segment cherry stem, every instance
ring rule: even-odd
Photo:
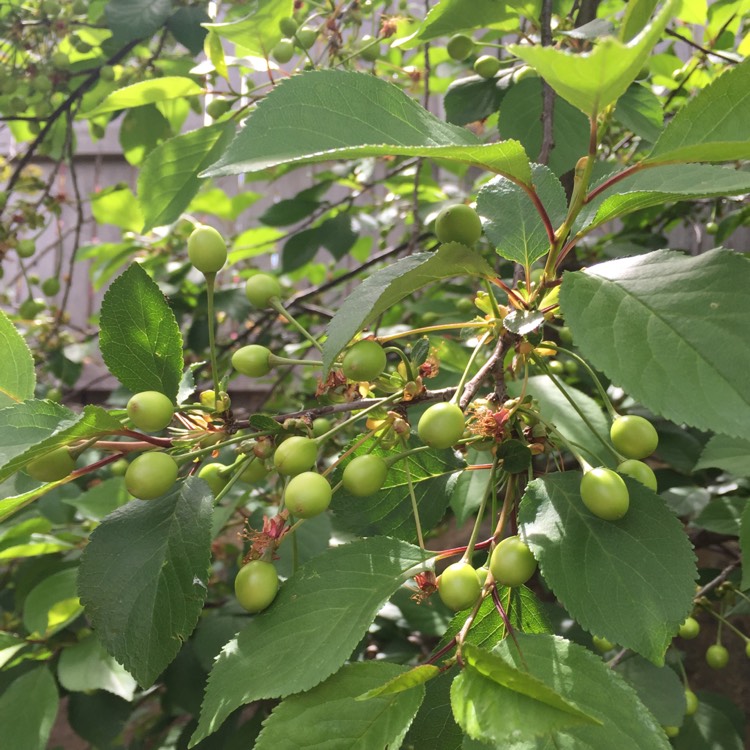
[[[425,548],[420,519],[418,506],[416,498],[408,461],[404,463],[404,471],[406,476],[409,494],[412,506],[412,509],[414,516],[419,547],[424,550]]]
[[[448,643],[432,655],[426,662],[426,664],[433,664],[456,647],[457,643],[457,638],[454,636]]]
[[[173,447],[173,442],[172,438],[161,438],[145,434],[129,429],[122,429],[111,434],[113,434],[131,437],[143,442],[149,443],[153,445],[165,448],[169,448]]]
[[[400,391],[384,399],[376,401],[360,411],[349,419],[333,427],[332,429],[315,439],[318,444],[322,444],[332,437],[334,434],[359,420],[363,416],[377,408],[385,406],[394,402],[404,395]]]
[[[322,352],[322,347],[315,337],[301,324],[292,316],[277,297],[274,297],[269,300],[269,306],[273,308],[276,312],[285,317],[290,324],[294,327],[317,349]]]
[[[205,273],[207,289],[207,305],[208,327],[210,358],[212,374],[213,388],[216,401],[218,401],[220,392],[215,337],[214,289],[216,274],[215,272]]]
[[[377,338],[376,340],[381,344],[418,334],[436,332],[446,330],[460,330],[466,328],[481,328],[489,326],[485,320],[480,322],[471,322],[447,324],[429,326],[413,329],[399,333]]]
[[[497,468],[498,458],[496,457],[491,467],[489,480],[483,494],[481,502],[476,514],[476,518],[464,556],[469,562],[473,554],[480,527],[490,495],[494,492],[495,476]]]
[[[462,374],[451,401],[452,404],[458,405],[460,400],[461,393],[463,392],[464,386],[469,376],[469,372],[473,366],[480,352],[491,336],[491,332],[486,332],[479,341],[472,353]]]

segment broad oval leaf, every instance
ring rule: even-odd
[[[310,689],[335,672],[349,656],[384,603],[401,584],[428,565],[427,552],[406,543],[382,537],[375,537],[333,548],[313,558],[283,584],[275,601],[268,609],[253,618],[234,640],[230,641],[217,659],[210,675],[198,728],[190,741],[193,746],[217,729],[235,708],[255,700],[283,696]],[[279,660],[279,653],[294,654],[294,658]]]
[[[54,679],[46,667],[39,666],[17,677],[0,695],[0,726],[2,726],[2,745],[10,750],[45,750],[57,714],[59,701],[57,688]]]
[[[218,162],[203,173],[205,177],[257,172],[284,164],[299,164],[336,159],[402,155],[445,159],[482,167],[528,184],[531,176],[528,160],[522,146],[513,140],[484,145],[469,131],[441,121],[395,86],[368,74],[331,70],[307,72],[282,81],[263,100],[247,119],[243,128]]]
[[[44,578],[27,595],[23,604],[23,617],[24,627],[37,639],[46,638],[61,630],[80,615],[83,609],[76,594],[77,568],[68,567]]]
[[[196,625],[206,595],[210,555],[213,497],[203,481],[188,479],[168,495],[149,502],[132,501],[108,516],[92,534],[81,560],[78,590],[87,615],[104,647],[144,686],[150,686],[178,652],[182,641],[188,637]]]
[[[750,283],[750,263],[740,255],[718,249],[693,258],[666,250],[599,264],[581,272],[565,273],[559,301],[578,348],[588,361],[645,406],[672,421],[738,437],[750,438],[750,341],[745,300]]]
[[[387,693],[371,697],[367,702],[358,701],[355,696],[374,692],[384,682],[410,672],[407,667],[383,662],[367,662],[346,665],[323,683],[306,692],[291,696],[282,701],[267,720],[255,746],[255,750],[368,750],[375,748],[398,747],[420,705],[424,695],[424,687],[420,685],[405,693]]]
[[[178,99],[190,96],[200,95],[204,90],[191,78],[176,76],[167,76],[139,82],[116,90],[109,95],[93,109],[86,112],[83,116],[88,118],[97,117],[104,114],[163,101]]]
[[[132,391],[157,390],[175,400],[182,376],[183,360],[183,345],[181,333],[173,313],[158,286],[138,264],[133,264],[113,282],[104,297],[101,307],[99,344],[105,362],[110,371],[121,383]]]
[[[355,699],[359,701],[369,700],[375,697],[403,692],[422,685],[440,674],[440,669],[434,665],[428,664],[424,664],[416,666],[389,679],[384,683],[365,692]]]
[[[579,490],[581,476],[580,472],[565,472],[545,476],[528,484],[520,507],[519,530],[538,562],[542,576],[569,613],[589,632],[636,651],[657,665],[664,664],[664,654],[679,626],[692,610],[696,573],[695,560],[690,543],[679,521],[658,496],[634,480],[625,477],[630,497],[630,507],[624,518],[613,523],[594,516],[583,504]],[[638,618],[632,618],[633,602],[638,602]]]
[[[730,69],[704,89],[678,112],[663,132],[648,157],[648,162],[687,161],[704,161],[708,162],[731,161],[750,158],[750,137],[748,137],[747,124],[750,119],[750,59]]]
[[[282,34],[279,28],[279,21],[283,18],[292,16],[294,8],[293,0],[265,0],[265,2],[255,2],[247,5],[252,9],[248,15],[240,19],[227,22],[204,24],[205,28],[216,35],[229,40],[239,45],[250,53],[267,58],[272,48],[281,39]]]
[[[724,435],[714,435],[706,445],[698,461],[694,467],[694,471],[708,468],[718,468],[739,477],[750,477],[750,439],[740,440]]]
[[[105,18],[118,43],[149,36],[162,26],[172,12],[172,0],[109,0],[105,8]]]
[[[551,736],[529,741],[510,741],[502,746],[504,750],[601,750],[610,748],[620,750],[670,750],[671,746],[659,724],[639,700],[636,692],[598,657],[585,648],[555,636],[516,634],[518,647],[508,638],[493,651],[518,669],[524,669],[584,711],[600,720],[602,725],[585,724],[555,733]]]
[[[553,46],[530,46],[518,44],[509,45],[508,50],[533,66],[558,94],[590,117],[595,117],[623,94],[634,80],[676,9],[677,0],[667,0],[662,9],[651,24],[627,45],[612,37],[602,39],[591,52],[582,54],[571,54],[560,50]]]
[[[138,180],[138,198],[143,214],[145,223],[141,231],[146,232],[154,227],[166,225],[176,221],[195,196],[202,182],[198,174],[221,154],[231,140],[234,130],[232,123],[221,123],[179,135],[157,146],[144,161]]]
[[[473,276],[492,278],[495,274],[491,267],[478,253],[459,243],[446,243],[433,253],[419,253],[403,258],[372,274],[349,295],[332,319],[327,329],[327,338],[323,347],[323,363],[325,371],[330,369],[336,357],[352,339],[356,333],[386,310],[415,291],[433,282],[457,276]]]
[[[23,338],[4,311],[0,310],[0,351],[4,352],[0,360],[0,409],[33,397],[36,380],[33,358],[30,351]]]

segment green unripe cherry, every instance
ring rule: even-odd
[[[706,649],[705,658],[708,666],[714,669],[722,669],[726,667],[729,661],[729,653],[726,647],[720,644],[713,644]]]
[[[45,455],[31,461],[26,467],[26,471],[33,479],[43,482],[52,482],[57,481],[66,477],[72,472],[75,466],[75,460],[71,455],[67,447],[62,446]]]
[[[349,379],[359,382],[372,381],[381,375],[386,365],[386,352],[380,344],[371,340],[363,340],[354,344],[345,354],[342,363],[342,369],[345,376]]]
[[[283,38],[271,49],[271,55],[274,60],[280,64],[284,64],[290,61],[295,56],[295,50],[294,41],[289,38]]]
[[[198,473],[198,477],[204,480],[210,487],[215,497],[219,495],[221,491],[225,488],[228,482],[228,478],[221,473],[227,468],[224,464],[216,462],[203,465]]]
[[[323,417],[319,417],[314,419],[312,423],[312,432],[314,437],[319,437],[325,434],[330,431],[332,427],[332,422],[328,419]]]
[[[690,615],[680,626],[678,633],[679,637],[686,640],[691,640],[696,638],[700,632],[700,625],[698,621]]]
[[[583,502],[592,513],[603,520],[612,521],[620,519],[626,514],[629,507],[629,495],[627,487],[621,477],[615,472],[608,468],[601,467],[592,469],[584,474],[580,486],[580,493]]]
[[[634,459],[628,459],[618,464],[617,469],[618,473],[630,476],[635,479],[648,488],[655,492],[657,491],[657,481],[654,472],[648,465],[641,461]]]
[[[28,239],[22,239],[17,242],[16,252],[20,258],[28,258],[34,255],[36,248],[35,241]]]
[[[318,473],[310,471],[305,471],[294,476],[287,485],[284,496],[284,503],[291,513],[297,518],[310,518],[320,514],[328,508],[332,495],[332,489],[327,479]]]
[[[246,296],[249,302],[255,307],[261,309],[267,308],[271,299],[280,297],[282,292],[280,283],[275,277],[269,274],[262,273],[258,273],[247,279],[245,287]]]
[[[469,246],[473,245],[480,239],[482,232],[481,221],[476,211],[468,205],[462,204],[458,204],[442,209],[435,220],[435,233],[437,238],[441,243],[456,242]]]
[[[615,644],[603,637],[593,636],[592,639],[594,648],[600,653],[605,653],[613,649]]]
[[[111,473],[115,476],[124,476],[130,463],[124,458],[120,458],[112,463],[110,466]]]
[[[140,455],[131,462],[125,474],[125,483],[129,493],[135,497],[144,500],[150,500],[165,494],[174,484],[177,478],[178,468],[177,464],[171,456],[162,452],[149,452]]]
[[[220,118],[223,115],[231,108],[231,104],[227,99],[213,98],[206,107],[206,112],[208,116],[215,120]]]
[[[205,274],[218,272],[225,265],[227,258],[227,251],[226,244],[221,234],[211,226],[202,225],[194,229],[188,239],[188,254],[190,261],[195,268]]]
[[[263,462],[256,457],[245,466],[238,478],[242,481],[251,484],[258,482],[266,477],[269,473]]]
[[[271,354],[270,350],[263,346],[259,345],[248,345],[236,350],[232,356],[232,365],[236,371],[243,375],[250,377],[261,377],[269,373],[271,369],[269,358]]]
[[[306,50],[312,47],[318,36],[317,30],[309,27],[300,27],[295,33],[295,39],[299,47]]]
[[[446,606],[455,611],[466,609],[475,603],[481,592],[482,587],[476,571],[468,562],[457,562],[447,567],[440,576],[438,587],[438,591],[440,598]]]
[[[446,50],[448,54],[453,60],[460,61],[466,60],[474,52],[475,46],[474,40],[466,34],[454,34],[449,40],[446,46]]]
[[[262,560],[252,560],[241,568],[236,577],[234,585],[236,598],[241,606],[250,613],[256,613],[265,609],[272,603],[276,596],[279,588],[279,579],[275,568],[272,563]]]
[[[380,56],[380,48],[379,44],[376,44],[376,38],[369,35],[364,35],[360,41],[361,48],[360,49],[359,56],[364,60],[370,62],[374,62],[378,60]]]
[[[658,445],[658,435],[652,424],[645,418],[635,415],[627,415],[616,418],[611,425],[610,437],[614,446],[619,453],[630,459],[642,459],[647,457],[655,451]]]
[[[290,37],[294,35],[298,28],[298,23],[294,18],[290,17],[285,17],[280,19],[278,25],[282,35],[286,37]]]
[[[379,456],[372,454],[367,454],[356,457],[350,461],[344,469],[342,477],[343,487],[352,495],[359,497],[367,497],[373,495],[381,489],[387,476],[388,467],[385,461]]]
[[[463,435],[465,427],[464,415],[460,408],[455,404],[445,402],[432,405],[424,412],[419,421],[417,429],[419,436],[423,443],[433,448],[442,449],[448,448],[455,444]]]
[[[300,436],[293,436],[284,441],[277,447],[273,457],[274,466],[281,475],[293,476],[309,470],[314,464],[317,458],[318,448],[314,440]]]
[[[45,295],[50,297],[56,295],[60,290],[60,284],[59,280],[55,277],[50,277],[45,279],[41,286],[42,291]]]
[[[519,586],[527,582],[536,571],[537,563],[528,546],[516,535],[502,540],[494,549],[490,559],[490,570],[498,583],[508,586]]]
[[[488,79],[492,78],[497,74],[500,69],[501,65],[500,61],[495,57],[491,55],[481,55],[475,62],[473,68],[476,74],[483,78]]]
[[[134,395],[128,402],[126,409],[128,416],[136,428],[149,432],[157,432],[166,428],[172,420],[174,413],[174,406],[171,400],[161,392],[155,391],[144,391]]]
[[[113,66],[109,65],[103,65],[99,71],[99,75],[102,80],[106,82],[114,81],[115,77],[115,70]]]
[[[699,705],[699,701],[697,696],[692,690],[686,689],[685,692],[686,710],[685,712],[687,716],[693,715],[697,712]]]

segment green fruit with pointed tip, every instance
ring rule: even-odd
[[[481,592],[482,587],[478,576],[474,568],[467,562],[457,562],[447,567],[442,573],[439,579],[438,590],[440,598],[446,606],[454,611],[458,611],[466,609],[475,603]]]
[[[226,244],[221,234],[211,226],[202,225],[195,228],[187,240],[188,254],[190,261],[195,268],[205,274],[216,273],[225,265],[227,258],[227,251]]]
[[[491,55],[483,55],[478,57],[473,66],[474,72],[481,77],[487,79],[493,78],[497,74],[500,69],[501,65],[500,61],[495,57]]]
[[[634,459],[628,459],[617,465],[617,472],[632,477],[648,488],[655,492],[657,491],[657,481],[654,472],[648,465],[641,461]]]
[[[309,470],[316,462],[318,450],[317,443],[312,439],[300,436],[292,436],[283,442],[276,448],[273,458],[274,466],[281,475],[293,476]]]
[[[144,500],[153,499],[165,494],[174,484],[177,478],[178,468],[177,464],[171,456],[162,452],[149,452],[140,455],[131,462],[125,474],[125,483],[129,493],[135,497]]]
[[[645,418],[635,415],[627,415],[616,418],[613,422],[610,429],[610,437],[615,448],[620,454],[630,459],[642,459],[647,457],[655,451],[658,445],[658,435],[652,424]]]
[[[367,497],[373,495],[381,489],[387,477],[388,467],[385,461],[379,456],[372,454],[367,454],[356,457],[349,462],[343,471],[342,480],[344,489],[352,495],[359,497]]]
[[[45,279],[41,286],[42,291],[45,295],[50,297],[55,295],[59,293],[60,289],[60,284],[59,280],[55,277],[52,277]]]
[[[682,639],[689,640],[695,639],[700,634],[700,623],[690,615],[680,626],[678,634]]]
[[[222,472],[227,468],[224,464],[216,462],[203,465],[198,473],[198,477],[204,480],[209,486],[215,497],[219,495],[221,491],[225,488],[228,482],[228,478],[224,476]]]
[[[269,274],[262,273],[258,273],[247,279],[245,287],[245,293],[248,300],[253,306],[260,309],[264,309],[268,307],[270,302],[273,298],[280,298],[282,292],[280,283],[275,277]]]
[[[283,38],[271,49],[271,55],[274,60],[280,64],[284,64],[290,61],[295,56],[295,50],[294,41],[289,38]]]
[[[502,585],[514,587],[525,583],[535,574],[537,563],[529,548],[517,535],[516,535],[505,538],[495,547],[490,558],[490,569],[496,581]]]
[[[580,486],[581,500],[592,513],[603,520],[612,521],[619,520],[627,513],[629,506],[629,495],[627,487],[621,477],[611,469],[600,467],[589,470],[583,476]]]
[[[75,466],[75,460],[71,455],[67,447],[63,446],[56,449],[51,452],[31,461],[26,467],[26,471],[33,479],[43,482],[52,482],[57,481],[66,477],[72,472]]]
[[[327,479],[318,473],[310,471],[305,471],[294,476],[287,485],[284,496],[285,505],[294,517],[307,519],[318,515],[327,509],[330,503],[332,495],[332,489]]]
[[[445,449],[450,447],[460,440],[463,435],[465,427],[464,415],[460,408],[455,404],[445,402],[432,405],[422,415],[418,423],[417,431],[422,442],[431,447],[439,449]]]
[[[266,477],[269,473],[263,462],[256,457],[245,466],[238,478],[242,481],[251,484],[258,482]]]
[[[460,61],[466,60],[474,52],[475,46],[474,40],[466,34],[454,34],[449,40],[446,46],[446,50],[448,54],[453,60]]]
[[[471,207],[464,204],[458,204],[442,209],[435,220],[435,233],[437,238],[441,243],[456,242],[469,246],[473,245],[480,239],[482,232],[482,226],[478,213]]]
[[[318,36],[318,32],[314,29],[309,27],[300,27],[295,33],[295,39],[299,47],[305,50],[310,49],[314,44]]]
[[[284,37],[292,37],[298,29],[298,23],[294,18],[290,17],[284,17],[279,20],[278,26],[280,31]]]
[[[236,371],[243,375],[250,377],[261,377],[269,373],[271,369],[269,358],[271,354],[270,350],[263,346],[259,345],[247,345],[235,351],[232,357],[232,365]]]
[[[348,379],[360,382],[369,382],[380,376],[385,368],[386,364],[386,353],[382,346],[373,340],[363,340],[354,344],[346,353],[342,361],[342,369],[344,374]]]
[[[729,662],[729,653],[726,647],[720,644],[713,644],[706,649],[705,660],[709,667],[716,670],[725,668]]]
[[[128,402],[126,409],[128,416],[136,428],[149,432],[157,432],[166,428],[172,420],[174,413],[174,406],[171,400],[161,392],[155,391],[144,391],[134,395]]]
[[[263,560],[252,560],[240,569],[235,579],[234,585],[235,593],[238,602],[247,612],[256,613],[265,609],[272,603],[276,596],[279,588],[279,581],[277,572],[273,564]]]

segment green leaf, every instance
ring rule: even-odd
[[[452,451],[429,450],[411,455],[397,462],[390,467],[383,487],[376,494],[366,498],[353,496],[343,486],[334,495],[330,506],[340,527],[359,536],[391,536],[411,542],[416,541],[416,526],[408,489],[407,466],[410,473],[422,525],[426,528],[433,528],[442,518],[449,501],[448,487],[452,475],[463,467]],[[339,465],[333,473],[332,484],[336,485],[342,478],[343,470],[352,458],[370,452],[385,458],[401,453],[402,447],[385,450],[378,445],[373,448],[371,443],[365,443],[352,453],[349,459]],[[416,440],[409,442],[409,447],[416,447],[420,444]]]
[[[11,750],[45,750],[57,714],[59,701],[55,682],[47,667],[40,666],[17,677],[0,695],[0,723],[2,727],[3,745]]]
[[[750,191],[750,173],[729,168],[703,164],[666,165],[644,170],[625,178],[600,194],[586,206],[577,219],[576,227],[585,226],[587,232],[604,223],[631,212],[654,206],[658,206],[670,201],[679,201],[710,197],[741,194]]]
[[[461,526],[479,507],[486,491],[492,474],[488,468],[483,470],[462,471],[453,486],[450,498],[450,505],[456,517],[457,524]],[[467,465],[486,463],[491,455],[485,452],[481,453],[470,448],[466,456]]]
[[[470,132],[439,120],[394,85],[368,74],[331,70],[302,73],[282,81],[259,104],[222,158],[203,174],[209,176],[259,172],[274,166],[370,156],[417,156],[443,159],[478,166],[513,178],[528,184],[531,176],[527,157],[520,144],[512,141],[484,145]]]
[[[222,37],[239,45],[249,53],[263,57],[268,57],[270,51],[282,36],[279,26],[279,22],[281,18],[293,16],[293,0],[254,0],[245,4],[251,8],[250,13],[241,19],[224,23],[210,23],[204,25],[208,30]]]
[[[59,682],[66,690],[85,692],[96,690],[103,690],[119,696],[125,700],[131,701],[137,689],[137,684],[134,678],[106,652],[95,634],[91,634],[75,645],[63,649],[58,662],[57,671]]]
[[[29,399],[33,397],[36,380],[33,359],[30,351],[23,338],[5,313],[0,309],[0,349],[3,353],[0,363],[0,408]]]
[[[517,634],[518,649],[509,638],[502,642],[494,652],[519,669],[524,669],[584,711],[600,720],[602,725],[583,725],[534,741],[508,742],[502,750],[601,750],[605,748],[615,750],[670,750],[670,744],[659,724],[640,702],[634,690],[598,657],[582,647],[554,636]]]
[[[678,0],[667,0],[662,9],[649,26],[627,45],[612,37],[607,37],[598,42],[590,53],[572,54],[553,47],[533,46],[514,44],[508,46],[509,52],[518,56],[536,69],[539,73],[559,95],[590,117],[595,117],[622,95],[636,78],[654,46],[659,40],[667,24],[676,11]]]
[[[203,7],[189,6],[179,8],[170,16],[167,22],[167,27],[178,42],[185,46],[192,55],[197,56],[202,51],[207,31],[203,24],[211,21]]]
[[[183,370],[183,344],[180,330],[173,313],[159,288],[138,264],[133,264],[112,283],[102,301],[100,322],[101,328],[99,340],[102,355],[109,370],[131,391],[156,390],[175,400]]]
[[[162,141],[171,135],[170,124],[154,103],[128,110],[122,120],[120,128],[119,139],[123,155],[130,165],[136,166],[140,165],[148,154]]]
[[[18,484],[21,482],[6,482],[0,485],[0,522],[4,521],[15,513],[56,488],[57,487],[71,481],[71,476],[56,482],[41,485],[30,490],[23,488],[16,488],[13,484]],[[15,492],[19,494],[11,494]],[[26,482],[21,483],[26,485]]]
[[[440,674],[440,669],[434,665],[424,664],[413,667],[407,671],[400,673],[383,684],[369,690],[356,697],[356,701],[362,701],[385,695],[391,695],[412,689],[414,687],[422,685]]]
[[[662,726],[678,726],[682,723],[686,708],[684,687],[676,672],[669,666],[658,667],[636,655],[632,655],[628,658],[624,658],[615,668],[618,674],[635,689],[639,698]]]
[[[323,346],[323,364],[326,371],[330,369],[335,359],[358,331],[402,299],[433,282],[458,276],[475,276],[486,278],[494,277],[494,271],[484,259],[474,251],[458,243],[446,243],[433,253],[417,253],[399,260],[373,273],[348,296],[327,327],[327,338]]]
[[[616,462],[611,452],[606,450],[604,440],[608,445],[609,422],[602,409],[593,398],[573,387],[565,384],[565,391],[594,428],[596,435],[592,432],[572,405],[555,385],[551,378],[545,375],[529,377],[525,393],[532,396],[539,406],[539,412],[545,420],[554,425],[564,438],[571,442],[587,461],[593,465],[615,466]],[[520,396],[522,390],[520,382],[509,383],[509,395]]]
[[[197,193],[202,181],[197,175],[224,151],[235,131],[232,123],[221,123],[179,135],[157,146],[146,159],[139,174],[138,185],[138,198],[144,217],[143,233],[155,227],[167,225],[175,222],[187,208]]]
[[[532,591],[524,586],[516,587],[498,586],[498,594],[512,628],[516,631],[531,633],[552,633],[552,627],[541,603]],[[485,597],[466,637],[466,642],[485,649],[491,649],[509,635],[504,621],[498,612],[491,597]],[[450,623],[440,642],[440,647],[444,646],[459,633],[471,611],[468,609],[457,614]]]
[[[405,739],[403,746],[404,750],[461,750],[465,736],[463,732],[453,719],[450,701],[450,689],[453,678],[453,672],[448,670],[426,684],[425,697]]]
[[[680,522],[657,495],[636,481],[625,477],[630,497],[630,507],[624,518],[614,523],[594,516],[582,503],[579,492],[580,472],[565,472],[546,476],[529,483],[522,501],[519,516],[519,531],[537,559],[543,577],[558,599],[582,627],[594,634],[636,651],[657,665],[664,664],[664,654],[679,626],[692,610],[696,572],[694,554]],[[638,618],[631,616],[634,601],[638,607]]]
[[[719,709],[703,700],[701,695],[698,710],[693,716],[685,717],[678,736],[672,741],[674,750],[742,750],[746,747],[745,743],[738,733],[730,717]]]
[[[660,251],[596,265],[584,272],[564,273],[560,298],[561,307],[581,354],[636,400],[671,421],[739,437],[750,438],[750,378],[750,329],[742,300],[750,284],[750,264],[747,259],[725,250],[713,250],[693,258],[672,251]]]
[[[658,3],[658,0],[632,0],[627,4],[620,31],[620,39],[627,43],[640,33],[647,24]]]
[[[400,541],[380,537],[359,541],[333,548],[309,561],[284,583],[271,607],[255,617],[221,652],[210,675],[198,728],[191,741],[193,745],[215,731],[235,708],[259,699],[283,696],[312,688],[337,670],[349,656],[383,604],[401,584],[426,567],[427,554],[418,548]],[[279,653],[294,653],[294,659],[278,660]]]
[[[725,435],[714,435],[706,445],[698,461],[694,467],[695,471],[710,468],[717,468],[739,477],[750,477],[750,440],[741,440]]]
[[[317,516],[306,520],[295,532],[295,541],[281,545],[276,552],[277,559],[273,560],[280,576],[287,577],[292,576],[295,568],[322,553],[328,548],[332,530],[330,514],[322,513]]]
[[[483,226],[485,234],[495,246],[500,256],[523,265],[531,265],[550,250],[550,240],[540,215],[525,190],[504,177],[498,176],[485,185],[480,191],[477,198],[477,211],[486,221]],[[564,190],[558,179],[547,167],[535,164],[532,168],[534,189],[545,208],[554,228],[565,219],[567,203]]]
[[[743,558],[744,561],[750,559],[750,503],[746,503],[741,519],[739,540]],[[744,591],[750,588],[750,565],[746,564],[742,566],[742,580],[741,587]]]
[[[171,0],[110,0],[105,9],[105,18],[119,44],[120,43],[151,36],[162,26],[172,12],[172,5]]]
[[[708,504],[692,522],[696,526],[720,534],[739,536],[741,520],[744,510],[748,504],[748,497],[721,496],[713,499]]]
[[[190,96],[196,96],[203,93],[202,87],[191,78],[178,76],[167,76],[143,81],[115,90],[93,109],[83,113],[83,117],[90,118],[97,117],[103,114],[109,113],[153,103],[178,99]]]
[[[750,139],[747,132],[747,123],[750,118],[750,59],[728,70],[679,110],[664,131],[648,157],[647,162],[702,161],[715,162],[745,159],[750,157]]]
[[[542,83],[540,78],[529,78],[511,86],[502,99],[499,113],[498,128],[503,137],[518,140],[533,160],[540,154],[543,139],[542,116]],[[549,166],[554,174],[561,175],[575,167],[577,160],[587,152],[589,127],[587,119],[580,111],[559,96],[554,95],[553,124],[554,145],[550,152]]]
[[[63,502],[76,508],[79,514],[85,519],[98,522],[103,520],[110,513],[132,499],[126,488],[123,477],[110,477],[89,488],[81,495],[71,499],[64,498]]]
[[[462,650],[464,668],[451,687],[451,701],[454,715],[458,723],[471,738],[499,743],[512,739],[539,737],[582,724],[601,722],[564,698],[542,681],[525,670],[516,668],[500,656],[484,651],[470,644],[465,644]]]
[[[80,615],[83,610],[76,593],[77,568],[71,566],[45,578],[32,589],[26,597],[23,604],[23,623],[27,631],[38,639],[46,638],[61,630]]]
[[[105,648],[144,686],[150,686],[179,650],[182,641],[188,637],[196,625],[206,595],[211,541],[210,532],[213,497],[203,481],[189,479],[168,495],[151,502],[132,501],[108,516],[92,534],[82,557],[79,579],[79,593],[87,615]]]
[[[487,79],[477,76],[471,76],[453,81],[449,86],[445,94],[443,101],[447,123],[461,126],[484,119],[497,112],[505,91],[499,89],[497,79]]]
[[[6,441],[0,438],[0,450],[5,454],[0,461],[0,481],[2,481],[32,461],[60,447],[77,441],[110,434],[122,428],[121,423],[100,406],[87,405],[79,415],[49,401],[29,401],[12,408],[14,412],[6,414],[7,426],[3,433],[3,438],[13,443],[5,447],[1,443]],[[11,458],[10,453],[16,453]]]
[[[107,692],[97,691],[90,694],[78,692],[67,695],[67,719],[71,728],[77,736],[85,740],[89,747],[104,748],[118,748],[118,735],[122,736],[132,715],[133,706],[124,700]]]
[[[627,90],[618,101],[614,113],[615,119],[642,139],[650,143],[655,143],[662,131],[663,123],[663,112],[661,100],[648,88],[635,82]]]
[[[267,720],[255,746],[256,750],[297,750],[304,748],[323,750],[366,750],[399,746],[424,696],[424,687],[404,693],[382,695],[360,703],[355,697],[406,671],[404,666],[382,662],[367,662],[347,665],[320,685],[307,692],[288,697],[277,706]]]
[[[140,206],[135,196],[128,186],[119,184],[104,189],[93,195],[91,199],[91,211],[97,223],[113,225],[130,232],[138,232],[143,224],[143,218]],[[100,247],[97,243],[95,247],[96,256],[101,263]],[[130,257],[133,250],[132,246],[127,246],[126,257]],[[116,245],[107,245],[102,251],[119,247]]]

